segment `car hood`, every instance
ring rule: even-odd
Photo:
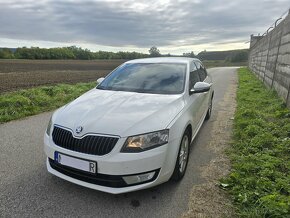
[[[57,111],[53,117],[54,124],[56,124],[71,129],[75,135],[81,136],[87,133],[92,133],[116,135],[123,137],[164,129],[182,109],[184,107],[184,103],[182,95],[165,95],[141,93],[93,89]],[[83,126],[83,131],[79,135],[74,132],[78,126]]]

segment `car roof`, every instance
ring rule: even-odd
[[[125,62],[128,63],[189,63],[193,61],[199,61],[199,60],[195,58],[181,57],[153,57],[155,58],[150,58],[136,59]]]

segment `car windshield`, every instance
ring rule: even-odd
[[[115,70],[108,76],[107,76],[99,86],[97,86],[97,89],[110,90],[121,91],[138,92],[142,93],[163,94],[178,94],[182,93],[184,89],[186,70],[186,64],[182,63],[128,63],[123,65],[122,65]]]

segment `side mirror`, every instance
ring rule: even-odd
[[[197,93],[203,93],[209,91],[212,85],[213,84],[211,84],[204,82],[197,82],[191,90],[190,89],[190,94]]]
[[[97,85],[99,85],[104,79],[104,77],[100,77],[102,78],[98,78],[97,81]]]

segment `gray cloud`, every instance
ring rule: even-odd
[[[118,47],[126,46],[149,47],[153,45],[162,46],[185,46],[210,43],[219,44],[226,42],[242,42],[248,39],[251,33],[263,33],[272,22],[284,11],[290,7],[289,0],[279,0],[275,1],[265,0],[237,0],[233,1],[219,0],[198,0],[190,1],[166,0],[160,1],[148,0],[139,1],[127,0],[119,1],[115,0],[103,1],[94,0],[76,1],[56,0],[34,1],[29,0],[4,2],[0,1],[0,38],[31,40],[39,40],[57,42],[78,42]]]

